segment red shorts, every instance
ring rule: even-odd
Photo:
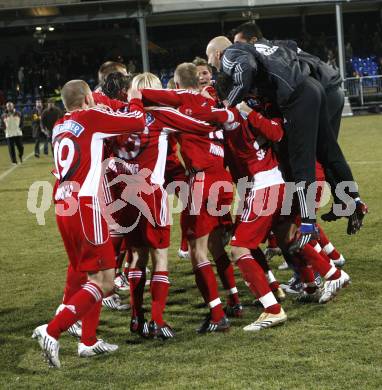
[[[251,249],[255,249],[265,240],[272,228],[273,223],[278,217],[281,210],[285,187],[284,183],[256,190],[254,189],[249,189],[246,194],[244,201],[244,206],[241,215],[237,215],[234,227],[233,236],[231,240],[231,245]]]
[[[204,236],[212,232],[215,228],[219,226],[229,212],[224,213],[224,215],[219,215],[223,205],[225,210],[230,208],[233,197],[233,189],[231,175],[224,169],[217,173],[201,172],[189,175],[189,194],[188,205],[183,220],[182,231],[190,241]],[[220,181],[228,183],[226,190],[214,183]]]
[[[113,218],[118,225],[111,233],[113,235],[119,234],[125,236],[127,247],[149,247],[159,249],[169,248],[170,242],[170,230],[168,210],[168,201],[166,191],[160,186],[152,186],[153,192],[149,194],[141,192],[139,197],[114,214]]]
[[[79,203],[79,209],[71,216],[61,216],[56,213],[56,220],[70,262],[75,271],[82,272],[96,272],[107,269],[115,268],[115,257],[113,245],[109,237],[108,228],[107,224],[100,211],[99,202],[94,207],[94,198],[90,197],[81,197]],[[61,207],[66,203],[62,201],[58,201],[56,206]]]

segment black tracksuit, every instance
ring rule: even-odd
[[[324,88],[319,81],[310,76],[311,70],[309,66],[301,63],[297,51],[282,45],[276,45],[264,39],[253,44],[236,43],[226,49],[222,58],[222,70],[232,78],[234,85],[228,97],[229,106],[232,106],[242,101],[246,94],[256,88],[258,95],[265,96],[276,102],[280,108],[286,120],[285,129],[288,141],[289,159],[293,179],[296,184],[303,182],[304,184],[297,185],[301,214],[303,222],[315,222],[315,204],[306,202],[306,187],[315,181],[315,165],[316,157],[322,164],[325,170],[330,169],[335,178],[336,182],[347,181],[353,181],[352,173],[342,153],[330,124],[327,106],[327,98]],[[352,198],[357,197],[358,193],[351,193]]]
[[[298,48],[297,43],[289,40],[287,41],[272,41],[273,44],[282,44],[286,45],[293,50],[297,52],[300,65],[309,67],[310,76],[319,81],[325,91],[326,96],[329,121],[336,140],[338,140],[338,138],[344,104],[344,92],[341,85],[343,80],[338,70],[335,69],[321,60],[317,57]],[[335,189],[338,183],[335,174],[328,166],[325,170],[326,179],[332,190],[332,194],[336,203],[340,203],[340,202],[335,193]]]

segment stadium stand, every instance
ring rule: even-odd
[[[42,42],[35,42],[30,45],[15,45],[12,55],[3,56],[0,62],[0,114],[7,100],[15,102],[16,108],[23,114],[25,126],[29,126],[30,118],[36,99],[47,99],[59,95],[60,88],[66,80],[76,77],[86,80],[92,88],[96,85],[95,77],[99,64],[108,59],[122,61],[129,65],[131,73],[142,70],[139,44],[126,48],[127,38],[120,39],[127,32],[129,37],[134,38],[137,28],[136,22],[117,21],[90,22],[79,30],[62,27],[62,41],[58,43],[48,37]],[[148,25],[149,45],[149,54],[151,71],[158,75],[164,87],[172,76],[176,65],[198,55],[203,55],[204,48],[201,43],[209,39],[216,26],[207,23],[196,25],[195,16],[193,22],[189,20],[183,25],[166,25],[165,28],[159,24]],[[362,80],[364,89],[381,84],[377,77],[382,74],[382,26],[376,15],[365,10],[364,18],[360,18],[358,13],[344,15],[346,74],[347,78],[374,77]],[[328,15],[310,15],[305,28],[298,16],[277,19],[277,25],[271,15],[283,10],[266,11],[271,14],[261,20],[261,26],[268,37],[278,39],[288,38],[296,40],[301,48],[316,55],[333,66],[338,67],[338,52],[333,20],[328,19]],[[114,39],[104,39],[98,47],[93,47],[85,36],[99,31],[112,31]],[[360,85],[350,79],[348,83],[351,96],[355,97],[361,103],[365,100],[360,95]],[[34,29],[25,30],[17,29],[3,30],[3,40],[16,31],[21,42],[23,36]],[[227,34],[238,22],[228,20],[221,26]],[[153,1],[154,10],[163,6],[161,1]],[[188,45],[184,45],[183,36],[187,36]],[[235,11],[238,19],[240,14]],[[182,2],[179,6],[186,6]],[[370,23],[363,23],[367,19]],[[78,38],[74,37],[78,31]]]

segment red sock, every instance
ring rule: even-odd
[[[310,245],[315,251],[321,255],[323,259],[330,263],[330,259],[323,250],[320,244],[315,240],[311,240],[308,245]]]
[[[222,307],[221,301],[218,294],[218,288],[215,276],[210,262],[207,260],[199,264],[198,263],[194,269],[195,279],[197,286],[201,293],[205,302],[209,306],[211,313],[211,321],[217,322],[221,320],[225,315]]]
[[[182,236],[180,248],[181,250],[187,252],[188,250],[188,241],[185,235],[182,234]]]
[[[321,226],[317,224],[317,226],[319,230],[319,237],[318,241],[323,250],[328,257],[333,260],[337,260],[339,259],[341,255],[329,240],[325,233],[321,227]]]
[[[304,284],[305,285],[304,290],[309,294],[310,294],[314,293],[317,289],[318,288],[316,283],[315,282],[315,278],[314,273],[311,266],[303,266],[298,268],[300,275],[301,280]]]
[[[64,291],[63,304],[67,304],[68,302],[74,294],[78,292],[87,281],[88,279],[87,274],[84,272],[75,271],[71,264],[70,263],[67,270],[67,274],[65,287]]]
[[[188,243],[187,236],[183,230],[185,229],[181,229],[181,242],[180,249],[183,251],[188,251]],[[186,224],[186,214],[185,210],[181,212],[180,219],[180,225],[183,226]]]
[[[308,244],[300,251],[301,255],[306,262],[306,263],[311,265],[315,271],[316,271],[323,277],[327,280],[331,280],[338,279],[341,275],[339,270],[334,266],[327,262],[320,254],[315,251],[313,247]]]
[[[130,268],[128,272],[128,278],[130,289],[130,295],[131,313],[132,317],[138,316],[142,314],[143,297],[146,280],[146,271],[144,267],[144,269],[134,268]]]
[[[262,268],[269,285],[269,286],[272,291],[276,291],[280,286],[279,282],[276,279],[273,273],[270,268],[268,263],[263,252],[260,248],[258,248],[254,250],[251,250],[251,254],[252,256],[255,260],[261,267]]]
[[[263,270],[258,263],[254,259],[251,254],[241,256],[236,263],[242,274],[244,280],[253,294],[257,297],[262,304],[266,310],[265,311],[275,314],[280,312],[281,308],[269,287],[268,283],[265,277]]]
[[[99,301],[83,316],[82,321],[82,333],[81,342],[87,346],[93,346],[97,341],[96,332],[98,327],[102,305],[102,301]]]
[[[68,302],[63,310],[58,313],[48,325],[47,331],[49,335],[57,339],[60,337],[61,333],[65,331],[78,320],[83,318],[86,313],[93,308],[94,304],[102,300],[102,291],[95,283],[87,282]]]
[[[276,280],[272,282],[269,282],[269,275],[266,275],[266,277],[269,283],[269,286],[272,292],[274,292],[278,290],[280,286],[279,282]],[[273,273],[272,274],[273,276]]]
[[[228,304],[232,306],[240,303],[238,292],[235,279],[233,266],[226,253],[221,256],[215,261],[217,269],[218,274],[221,281],[224,289],[228,292]]]
[[[311,266],[302,266],[304,267],[300,267],[298,270],[300,274],[301,280],[303,283],[308,284],[315,283],[315,278],[314,273]]]
[[[320,253],[319,253],[324,260],[329,263],[331,262],[331,258],[329,258],[329,256],[322,250],[321,249]]]
[[[164,324],[163,317],[163,313],[165,308],[169,290],[170,284],[168,278],[168,271],[155,271],[152,276],[151,284],[150,288],[152,299],[151,319],[161,326]]]

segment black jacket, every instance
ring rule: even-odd
[[[305,66],[309,67],[310,76],[314,78],[321,83],[325,90],[330,90],[341,86],[343,80],[340,74],[339,70],[335,69],[331,66],[322,61],[321,59],[311,54],[304,51],[298,47],[296,42],[291,40],[277,40],[272,42],[273,44],[278,45],[284,45],[293,50],[297,52],[298,58],[300,62],[300,66],[303,68]]]
[[[259,95],[268,97],[272,100],[277,102],[280,107],[284,106],[298,86],[309,76],[309,68],[304,66],[302,69],[297,55],[297,51],[292,49],[285,45],[275,45],[271,42],[263,39],[253,44],[243,43],[237,42],[226,49],[222,58],[222,71],[233,78],[233,87],[228,97],[229,106],[233,106],[241,101],[249,91],[256,89]]]
[[[321,83],[325,90],[329,90],[340,87],[343,81],[338,69],[335,69],[321,60],[317,57],[299,49],[298,53],[298,57],[301,63],[305,63],[309,66],[310,70],[310,76],[314,78]]]

